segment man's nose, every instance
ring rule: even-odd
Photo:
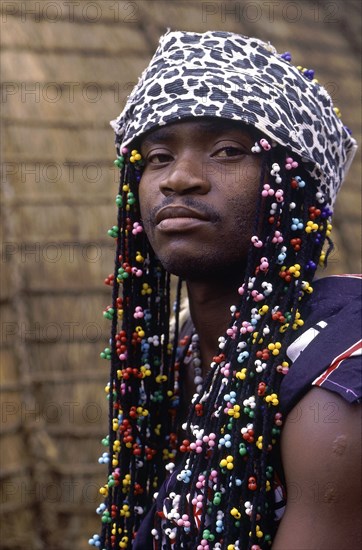
[[[173,193],[182,195],[187,194],[204,194],[208,193],[210,189],[210,185],[205,164],[196,153],[182,155],[173,161],[167,174],[164,179],[160,182],[160,190],[166,196]]]

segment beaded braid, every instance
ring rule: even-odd
[[[274,529],[272,520],[273,506],[271,451],[282,424],[281,414],[277,410],[279,385],[289,366],[285,352],[295,330],[303,324],[298,308],[305,293],[313,291],[310,284],[320,257],[323,243],[331,228],[328,219],[331,214],[330,210],[319,205],[315,206],[316,194],[311,182],[306,183],[300,176],[288,178],[289,161],[299,164],[288,157],[285,171],[274,161],[281,156],[281,151],[270,152],[271,176],[277,175],[278,190],[261,180],[264,213],[268,214],[260,238],[254,235],[244,284],[239,290],[242,297],[239,306],[233,308],[232,322],[227,332],[228,339],[220,338],[220,353],[215,357],[203,389],[196,398],[187,423],[188,436],[206,444],[211,435],[216,436],[220,453],[210,453],[209,459],[204,459],[202,478],[213,479],[214,499],[204,489],[202,504],[203,510],[215,504],[225,520],[216,522],[215,526],[223,525],[224,533],[218,538],[211,528],[204,529],[205,517],[201,522],[200,531],[194,533],[198,550],[215,547],[215,541],[222,541],[222,548],[263,548],[271,544]],[[200,455],[191,454],[186,467],[196,476],[199,469]],[[259,309],[254,306],[259,301],[263,304]],[[212,521],[216,514],[208,511]],[[194,483],[189,494],[194,496]],[[251,522],[244,520],[251,514]],[[186,543],[186,536],[179,541]],[[182,496],[186,496],[186,491],[182,490]]]
[[[118,223],[108,232],[117,242],[115,273],[104,281],[113,287],[113,305],[105,310],[104,316],[112,320],[111,344],[100,355],[111,362],[110,382],[107,387],[110,415],[110,434],[101,442],[110,449],[98,461],[108,464],[108,481],[100,490],[106,501],[96,510],[102,516],[102,534],[93,536],[88,543],[106,550],[132,547],[133,537],[160,486],[177,461],[183,461],[171,499],[171,513],[159,519],[152,533],[156,540],[166,538],[166,546],[187,547],[191,540],[196,550],[246,548],[256,550],[270,547],[275,529],[273,514],[273,459],[283,421],[279,408],[278,390],[290,366],[286,351],[296,332],[303,324],[300,311],[303,299],[313,291],[311,284],[318,263],[325,264],[327,254],[322,251],[325,240],[329,240],[331,211],[324,203],[324,199],[298,161],[292,158],[280,147],[263,138],[255,143],[252,152],[263,156],[260,183],[260,196],[244,279],[239,289],[240,302],[231,308],[230,324],[224,336],[220,336],[218,349],[200,392],[194,396],[187,421],[184,425],[186,437],[180,442],[180,349],[178,345],[178,321],[180,286],[177,296],[175,337],[172,343],[170,332],[170,278],[157,259],[142,228],[137,191],[142,172],[142,157],[136,150],[119,149],[116,163],[121,169],[120,189],[115,202],[119,208]]]

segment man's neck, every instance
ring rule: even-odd
[[[200,341],[200,348],[204,374],[207,372],[213,357],[217,352],[218,348],[218,338],[224,335],[231,321],[231,314],[230,307],[238,302],[237,284],[230,281],[226,284],[222,284],[218,281],[206,282],[197,282],[193,281],[187,283],[191,317]]]

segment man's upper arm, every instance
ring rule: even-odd
[[[346,550],[350,548],[361,548],[360,494],[361,490],[361,459],[360,452],[361,418],[359,405],[350,405],[336,394],[314,387],[307,394],[288,415],[283,431],[281,446],[282,460],[286,479],[288,499],[286,509],[273,546],[273,550]]]

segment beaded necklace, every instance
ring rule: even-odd
[[[195,333],[190,337],[188,336],[184,337],[180,343],[186,339],[190,341],[186,354],[184,358],[183,363],[185,367],[191,367],[193,371],[194,378],[193,380],[196,394],[201,391],[203,383],[202,370],[202,364],[200,351],[199,340],[199,336]]]

